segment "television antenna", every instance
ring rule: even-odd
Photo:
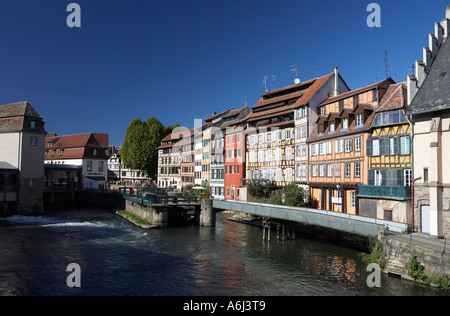
[[[268,76],[264,76],[263,78],[263,82],[265,86],[264,91],[263,89],[264,93],[270,92],[269,91],[267,88],[267,84]]]
[[[315,60],[309,60],[311,61],[312,69],[312,78],[315,78],[315,74],[314,71],[316,65],[317,67],[317,63],[315,63]]]
[[[298,74],[299,70],[299,66],[304,66],[301,64],[293,64],[295,65],[291,65],[290,68],[291,68],[290,71],[295,71],[296,75],[295,80],[294,78],[294,83],[297,84],[298,84],[302,81],[299,78]]]

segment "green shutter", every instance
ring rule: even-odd
[[[372,156],[372,140],[370,139],[368,139],[366,143],[367,148],[366,152],[367,156],[370,156],[368,157]]]
[[[374,185],[374,170],[369,170],[368,173],[368,185]]]

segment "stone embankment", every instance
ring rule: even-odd
[[[419,264],[423,266],[425,275],[441,277],[446,276],[450,279],[450,250],[445,239],[439,239],[435,237],[417,233],[411,234],[387,234],[378,238],[383,244],[383,258],[385,262],[384,271],[389,274],[399,276],[403,278],[413,280],[408,271],[408,261],[411,255],[414,255]]]

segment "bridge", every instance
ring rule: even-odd
[[[203,226],[215,226],[215,212],[227,210],[255,215],[260,217],[295,223],[299,223],[310,226],[317,226],[338,231],[370,237],[376,237],[386,230],[392,232],[405,233],[408,229],[408,224],[390,221],[349,214],[308,208],[302,208],[286,206],[267,204],[229,200],[220,200],[190,196],[170,196],[152,193],[147,193],[144,197],[140,196],[134,196],[124,195],[125,199],[138,205],[149,207],[148,211],[156,210],[158,214],[175,208],[180,209],[190,208],[194,210],[197,223]],[[133,206],[127,202],[127,208],[133,209]],[[156,220],[158,216],[149,216]],[[168,221],[168,216],[164,216],[164,220]],[[162,226],[168,226],[167,222]]]
[[[364,236],[377,236],[385,230],[401,233],[406,232],[408,228],[408,224],[371,218],[355,215],[308,208],[301,208],[286,206],[257,203],[229,200],[224,201],[218,200],[213,200],[212,207],[216,209],[227,210],[246,213],[258,216],[310,225],[318,226]]]

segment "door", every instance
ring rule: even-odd
[[[421,224],[422,232],[425,233],[429,234],[430,232],[430,223],[431,225],[430,218],[430,206],[428,205],[422,205],[421,208]]]

